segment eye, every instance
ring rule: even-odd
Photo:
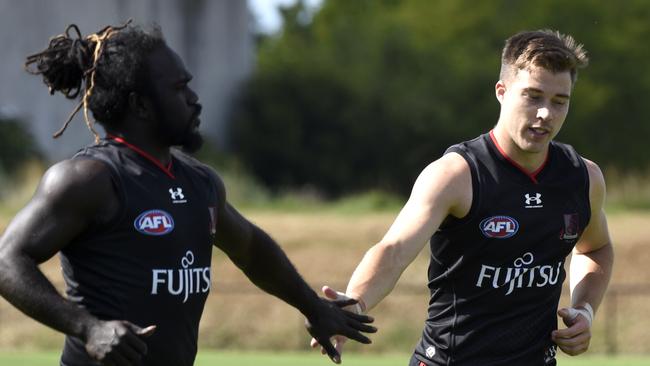
[[[531,100],[536,101],[542,98],[539,95],[526,93],[525,92],[524,97],[527,99]]]
[[[560,99],[558,100],[553,100],[552,103],[559,106],[563,106],[567,104],[568,100]]]

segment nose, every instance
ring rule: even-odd
[[[195,91],[191,88],[188,87],[188,102],[191,104],[197,104],[199,98]]]
[[[546,121],[551,119],[551,112],[549,108],[547,107],[540,107],[542,108],[538,108],[536,117],[539,119]]]

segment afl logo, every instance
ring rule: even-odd
[[[518,222],[514,219],[508,216],[492,216],[481,221],[480,228],[484,236],[490,238],[503,239],[508,238],[513,236],[517,233],[519,226]]]
[[[160,210],[148,210],[139,215],[134,222],[135,229],[142,234],[159,236],[170,233],[174,228],[174,222],[172,216],[167,212]]]

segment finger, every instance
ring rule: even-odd
[[[344,314],[349,318],[351,318],[358,321],[366,323],[370,323],[374,322],[374,318],[370,316],[361,314],[358,314],[355,312],[344,310],[343,309]]]
[[[332,361],[337,364],[340,364],[341,360],[340,361],[340,356],[332,344],[329,339],[318,339],[319,342]]]
[[[340,294],[336,291],[328,286],[327,287],[326,285],[322,287],[322,291],[326,298],[330,299],[331,300],[338,300],[342,299]]]
[[[139,326],[127,321],[123,321],[122,324],[127,327],[130,331],[137,335],[141,337],[147,337],[154,333],[156,329],[156,325],[151,325],[145,328],[143,328],[139,327]]]
[[[312,338],[310,342],[310,347],[315,348],[320,345],[319,344],[318,341],[314,338]]]
[[[154,333],[157,328],[157,326],[155,325],[151,325],[147,327],[142,329],[137,332],[134,332],[139,336],[145,338],[150,336]]]
[[[118,353],[113,353],[111,359],[113,365],[118,366],[129,366],[133,365],[133,363],[124,357],[122,354]]]
[[[137,364],[141,359],[143,355],[134,345],[124,342],[120,347],[118,351],[120,355],[124,358],[131,364]],[[135,337],[134,334],[130,336]],[[141,342],[140,340],[137,341]],[[146,350],[146,344],[145,347]]]
[[[136,353],[139,358],[147,353],[147,344],[140,338],[132,332],[127,332],[123,337],[124,342],[122,343],[126,346],[131,350]]]
[[[343,347],[347,340],[347,338],[342,336],[336,336],[335,339],[335,348],[340,355],[342,355]]]
[[[339,307],[344,307],[354,305],[358,303],[357,299],[349,298],[345,300],[333,300],[332,302],[338,306]]]
[[[558,338],[572,338],[582,333],[588,332],[589,328],[585,321],[582,317],[578,317],[579,321],[572,325],[567,328],[562,329],[558,329],[552,332],[552,336]]]
[[[579,344],[581,345],[572,346],[558,345],[559,348],[565,353],[572,356],[578,355],[587,351],[588,347],[588,344]]]
[[[563,308],[558,310],[558,315],[564,319],[572,320],[573,319],[579,314],[577,310],[573,308]]]
[[[377,332],[377,328],[357,321],[355,320],[349,319],[347,323],[348,325],[356,330],[367,333],[375,333]]]
[[[557,343],[556,344],[560,345],[573,347],[582,344],[588,344],[592,335],[588,332],[585,333],[582,333],[574,337],[570,338],[553,338],[553,341]]]
[[[345,330],[341,332],[341,335],[343,335],[358,342],[365,344],[371,344],[372,342],[369,338],[357,331],[351,328],[346,328]]]

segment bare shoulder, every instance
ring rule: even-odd
[[[94,159],[82,159],[65,160],[55,164],[46,171],[38,187],[35,198],[42,198],[54,202],[62,201],[69,205],[76,205],[85,206],[104,203],[105,200],[114,198],[115,193],[112,180],[110,167],[104,162]]]
[[[472,184],[470,167],[466,160],[460,155],[456,153],[448,153],[430,164],[424,169],[418,178],[414,186],[413,194],[418,194],[424,199],[430,199],[432,204],[441,204],[449,209],[448,213],[458,217],[463,217],[468,213],[471,206],[472,194]]]
[[[591,203],[594,208],[598,208],[602,207],[604,199],[606,188],[605,180],[602,172],[599,166],[594,162],[590,160],[583,158],[588,172],[589,178],[589,192]]]
[[[434,179],[438,181],[442,181],[448,183],[459,183],[469,177],[471,178],[469,165],[465,159],[460,155],[456,153],[448,153],[431,163],[423,170],[418,179]]]
[[[605,183],[604,177],[600,168],[596,163],[588,159],[584,158],[582,158],[587,168],[590,180],[594,183],[600,184],[604,185]]]

